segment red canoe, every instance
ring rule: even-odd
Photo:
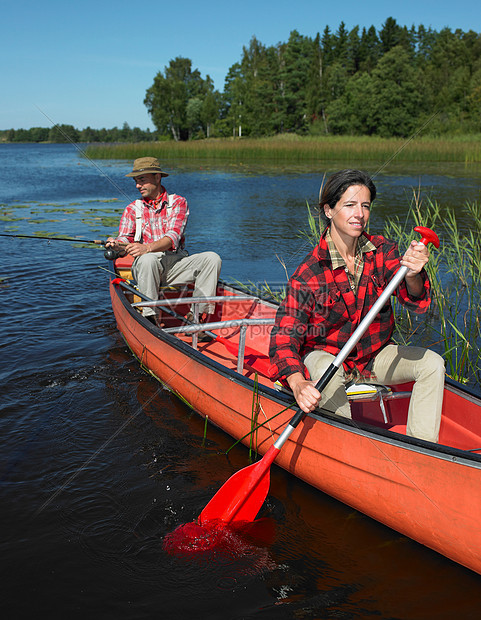
[[[289,438],[276,459],[276,464],[313,486],[420,543],[481,574],[481,396],[447,377],[446,382],[439,445],[405,436],[410,386],[394,386],[392,391],[352,395],[353,420],[347,420],[320,410],[306,417]],[[195,411],[236,439],[246,436],[243,442],[248,446],[253,440],[259,453],[264,455],[294,415],[293,396],[272,383],[267,376],[269,335],[277,305],[223,284],[219,285],[215,321],[208,325],[188,325],[174,315],[185,315],[189,308],[183,298],[190,292],[169,291],[161,301],[162,327],[156,327],[142,316],[136,303],[142,302],[128,283],[115,279],[110,282],[111,301],[118,328],[132,352],[156,377],[185,399]],[[121,277],[130,278],[129,260],[117,259],[115,268]],[[218,338],[205,342],[197,342],[200,329],[207,329]],[[264,423],[251,438],[253,401],[256,401],[257,424]]]

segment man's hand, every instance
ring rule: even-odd
[[[106,242],[105,245],[106,248],[113,248],[115,251],[118,257],[120,257],[125,256],[126,252],[125,251],[126,244],[120,242],[116,239],[111,237],[109,237]]]
[[[106,247],[112,247],[121,252],[121,255],[129,254],[135,258],[151,252],[164,252],[172,250],[172,240],[167,235],[160,240],[145,244],[136,242],[130,243],[119,242],[118,240],[111,237],[108,238],[105,244]]]
[[[130,243],[125,246],[126,253],[136,258],[150,252],[150,244],[135,243]]]

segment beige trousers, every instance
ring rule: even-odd
[[[414,381],[408,412],[407,435],[434,442],[438,441],[442,407],[445,371],[443,357],[428,349],[390,344],[383,348],[374,359],[372,371],[377,379],[362,378],[362,382],[394,385]],[[343,368],[341,366],[323,392],[321,403],[322,408],[351,419],[351,412],[345,389],[346,382]],[[313,381],[317,382],[334,359],[333,355],[321,350],[309,353],[305,358],[304,363]]]
[[[193,296],[202,296],[206,297],[215,295],[221,268],[221,259],[215,252],[206,252],[190,255],[183,251],[175,253],[148,253],[138,257],[134,261],[132,267],[132,274],[137,283],[140,292],[154,300],[159,299],[159,290],[161,286],[181,284],[194,283]],[[215,311],[215,304],[199,304],[199,312],[211,314]],[[151,308],[143,308],[143,316],[155,315],[155,310]]]

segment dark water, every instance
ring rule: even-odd
[[[273,466],[270,499],[269,537],[265,533],[245,547],[244,553],[188,558],[171,557],[162,548],[162,538],[180,524],[193,520],[229,475],[247,464],[247,450],[239,448],[223,456],[232,440],[210,427],[203,446],[203,423],[190,409],[141,370],[116,330],[108,295],[108,264],[95,246],[77,247],[70,243],[1,238],[0,296],[1,358],[0,436],[2,616],[8,618],[147,618],[255,619],[372,618],[478,618],[481,601],[481,578],[316,491]],[[192,213],[188,228],[189,250],[217,249],[223,259],[223,276],[246,281],[284,281],[284,270],[275,255],[281,256],[291,271],[307,250],[295,232],[306,224],[305,202],[314,203],[323,171],[197,170],[184,166],[171,169],[167,187],[188,197]],[[120,209],[135,194],[125,161],[93,163],[81,159],[73,146],[4,145],[0,147],[0,232],[54,232],[91,239],[113,234]],[[411,186],[433,187],[447,205],[478,198],[480,171],[459,169],[437,172],[386,171],[378,180],[379,192],[389,196],[389,210],[401,212]],[[387,207],[375,217],[389,217]]]

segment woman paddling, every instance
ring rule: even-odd
[[[396,292],[399,302],[418,313],[426,312],[431,302],[429,281],[424,267],[429,258],[429,252],[423,244],[413,241],[401,260],[396,243],[378,235],[368,235],[365,230],[377,189],[368,174],[355,170],[343,170],[330,176],[323,188],[320,198],[321,214],[325,217],[326,225],[318,244],[303,261],[289,281],[285,298],[279,308],[271,337],[270,350],[272,378],[290,387],[300,408],[307,413],[314,410],[320,402],[325,410],[350,418],[351,412],[345,389],[347,382],[361,380],[365,383],[385,383],[391,385],[414,381],[408,416],[406,434],[437,443],[441,416],[444,379],[444,361],[439,355],[428,349],[395,345],[392,341],[394,318],[390,302],[385,305],[321,395],[314,386],[402,264],[410,268]]]

